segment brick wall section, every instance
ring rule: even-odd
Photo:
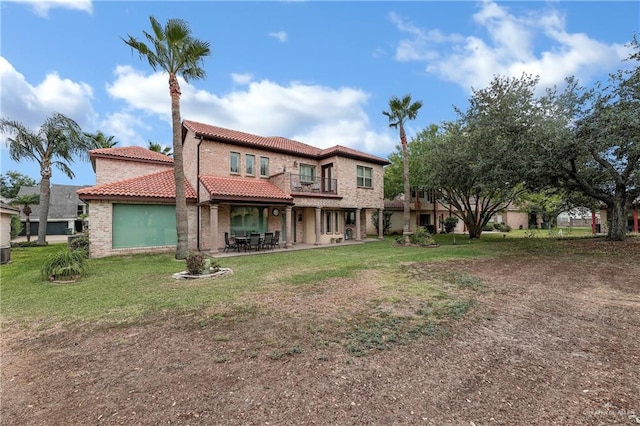
[[[172,164],[165,165],[156,163],[147,163],[128,160],[96,158],[96,185],[100,185],[116,181],[120,181],[174,168]]]
[[[138,248],[116,249],[112,249],[112,201],[106,201],[92,200],[90,205],[91,211],[90,230],[89,234],[90,242],[90,257],[96,258],[114,255],[123,255],[141,253],[152,253],[175,252],[175,246],[143,247]],[[194,226],[190,226],[188,242],[190,250],[196,250],[197,238],[196,240],[197,230]],[[196,205],[188,205],[189,223],[195,225],[196,215]]]

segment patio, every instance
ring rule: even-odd
[[[285,248],[285,243],[281,241],[280,244],[280,248],[264,249],[257,251],[231,251],[225,253],[221,250],[220,252],[210,254],[214,258],[223,258],[239,256],[257,255],[296,250],[318,249],[325,248],[348,245],[357,245],[371,242],[380,241],[376,238],[366,238],[360,241],[352,240],[344,240],[339,243],[318,245],[303,243],[294,243],[290,248]]]

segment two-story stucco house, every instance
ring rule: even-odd
[[[286,248],[297,243],[326,244],[347,238],[362,239],[366,231],[366,212],[373,209],[383,211],[383,166],[389,162],[385,159],[339,145],[323,149],[281,137],[264,137],[186,120],[183,124],[183,151],[189,225],[189,249],[216,253],[225,246],[224,234],[281,232],[280,241]],[[79,198],[90,204],[90,236],[92,257],[139,252],[174,250],[177,238],[175,228],[175,188],[172,158],[138,147],[92,149],[90,156],[96,175],[96,186],[78,191]]]

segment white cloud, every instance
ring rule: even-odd
[[[284,31],[281,31],[277,32],[272,32],[268,34],[271,37],[275,38],[279,41],[283,43],[287,41],[288,40],[288,36],[286,32]]]
[[[0,57],[0,85],[3,89],[0,93],[3,117],[18,121],[33,129],[39,128],[46,118],[54,112],[59,112],[75,120],[82,127],[91,126],[95,121],[96,115],[92,106],[93,88],[84,82],[75,82],[69,79],[62,78],[55,72],[47,74],[43,81],[37,85],[33,85],[26,81],[25,77],[14,68],[4,57]]]
[[[339,144],[372,153],[381,153],[390,151],[397,142],[389,136],[386,128],[380,133],[372,129],[364,108],[370,96],[361,90],[347,87],[337,88],[294,82],[284,85],[267,80],[253,81],[242,88],[221,96],[199,89],[179,79],[182,94],[181,101],[182,118],[265,136],[283,136],[320,147],[327,147]],[[131,67],[118,67],[115,72],[116,80],[106,87],[112,97],[126,101],[126,111],[131,114],[137,111],[156,116],[169,123],[170,117],[170,105],[167,78],[158,72],[147,76]]]
[[[629,53],[623,46],[615,44],[609,45],[597,41],[584,34],[572,34],[566,31],[565,17],[554,9],[517,16],[495,2],[483,2],[478,12],[473,15],[473,20],[486,37],[471,35],[464,37],[457,34],[445,35],[436,30],[424,30],[392,13],[390,19],[402,33],[407,33],[410,37],[399,41],[396,50],[396,60],[401,61],[417,61],[426,63],[426,70],[444,80],[454,82],[467,90],[485,87],[495,75],[519,77],[524,73],[540,76],[541,87],[546,87],[562,83],[565,77],[575,75],[581,80],[587,80],[597,73],[615,68]],[[534,40],[543,36],[552,47],[536,53]]]
[[[49,11],[55,8],[62,8],[86,12],[92,15],[93,11],[93,7],[92,0],[5,0],[11,2],[27,4],[31,6],[36,14],[42,17],[48,17]]]
[[[147,147],[149,138],[144,138],[140,133],[149,133],[153,128],[148,124],[138,115],[125,112],[108,113],[100,124],[100,128],[105,134],[114,136],[119,143],[118,146],[127,146],[134,145]],[[157,141],[152,141],[158,143],[166,141]]]
[[[233,73],[231,74],[232,80],[235,84],[246,85],[250,83],[253,79],[253,75],[249,73]]]

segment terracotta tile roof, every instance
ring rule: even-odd
[[[174,162],[173,158],[163,154],[149,150],[149,149],[138,146],[127,146],[125,147],[103,148],[90,150],[89,154],[91,158],[99,157],[104,158],[118,158],[126,160],[130,160],[171,164]]]
[[[222,177],[206,175],[207,176],[200,176],[200,181],[209,193],[212,200],[247,199],[290,203],[294,200],[291,196],[284,192],[271,182],[264,180],[238,178],[234,177]]]
[[[172,169],[164,171],[158,172],[134,178],[81,189],[76,192],[81,199],[112,198],[131,197],[153,199],[175,199],[175,181]],[[197,194],[188,182],[185,182],[186,198],[196,200]]]
[[[321,159],[335,155],[341,155],[364,160],[384,165],[389,164],[388,160],[353,149],[338,145],[325,149],[320,149],[304,143],[278,136],[272,137],[265,137],[219,127],[192,121],[184,120],[182,125],[196,134],[205,138],[215,140],[220,140],[241,145],[245,145],[317,159]]]

